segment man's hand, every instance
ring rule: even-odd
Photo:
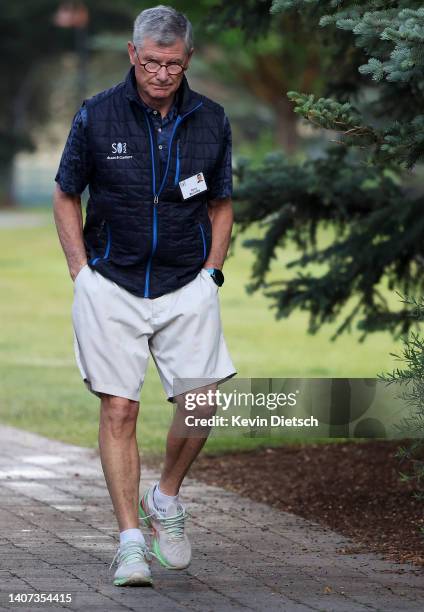
[[[87,262],[87,257],[84,244],[83,235],[83,223],[81,205],[81,199],[79,195],[68,194],[62,191],[57,183],[54,195],[54,217],[59,238],[67,260],[70,275],[73,281],[74,281],[78,273]]]
[[[70,270],[70,274],[73,281],[75,281],[75,280],[79,273],[82,269],[87,263],[87,261],[84,262],[76,271],[72,270]]]
[[[210,218],[212,226],[212,245],[207,259],[203,265],[204,268],[215,268],[222,269],[230,242],[233,220],[233,215],[232,202],[231,198],[224,198],[226,199],[212,200],[208,202],[208,214]]]

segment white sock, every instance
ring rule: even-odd
[[[130,541],[138,541],[145,544],[145,540],[143,535],[139,528],[130,528],[120,532],[120,544],[121,546]]]
[[[162,492],[159,487],[159,482],[155,486],[153,493],[153,497],[154,503],[157,509],[158,510],[163,513],[166,513],[168,508],[172,503],[176,503],[178,499],[178,494],[175,496],[170,496]]]

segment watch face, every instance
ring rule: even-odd
[[[224,276],[221,270],[217,269],[214,269],[214,272],[212,276],[217,285],[221,287],[224,282]]]

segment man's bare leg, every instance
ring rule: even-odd
[[[136,437],[136,425],[139,408],[139,402],[111,395],[102,394],[100,410],[99,437],[98,436],[101,461],[105,478],[118,523],[121,532],[127,529],[139,527],[138,511],[140,472],[140,460]]]
[[[167,437],[166,456],[159,487],[149,487],[144,496],[140,508],[140,513],[146,525],[153,528],[152,549],[161,564],[170,569],[185,569],[191,562],[191,545],[184,528],[186,514],[183,506],[176,499],[182,482],[191,465],[204,445],[210,432],[210,426],[195,431],[184,423],[187,414],[203,418],[211,416],[215,413],[216,409],[215,405],[205,406],[199,406],[195,398],[195,410],[188,410],[185,406],[185,394],[176,398],[177,408]],[[197,390],[196,394],[207,392],[212,386],[210,385]]]
[[[178,494],[180,488],[184,478],[192,464],[200,452],[207,440],[211,427],[194,428],[185,424],[185,416],[190,415],[201,418],[207,418],[214,415],[216,411],[216,406],[198,406],[193,410],[187,410],[184,406],[185,394],[177,397],[177,408],[167,436],[166,452],[164,465],[159,484],[160,490],[166,495],[174,496]],[[210,388],[213,392],[218,387],[215,383],[198,390],[196,393],[206,393]]]

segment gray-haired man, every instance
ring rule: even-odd
[[[183,569],[191,562],[191,547],[185,531],[185,510],[178,497],[180,486],[189,468],[207,439],[207,431],[198,437],[191,436],[185,424],[184,393],[215,390],[217,384],[236,374],[222,332],[217,288],[223,284],[222,268],[230,240],[233,217],[231,199],[231,132],[223,107],[191,90],[184,75],[193,52],[191,25],[185,17],[170,7],[159,6],[142,12],[135,21],[133,41],[127,44],[132,68],[124,82],[87,100],[75,116],[56,178],[54,213],[59,236],[74,284],[73,323],[76,359],[84,381],[90,391],[101,398],[99,445],[103,469],[120,530],[120,544],[116,556],[118,566],[113,580],[116,585],[151,584],[150,557],[152,553],[166,568]],[[149,355],[153,356],[169,401],[178,405],[167,439],[165,462],[160,481],[148,489],[139,504],[140,465],[136,437],[139,398]],[[149,552],[138,524],[139,517],[153,531],[152,548]],[[88,184],[90,193],[84,227],[82,221],[80,194]],[[215,413],[214,405],[196,411],[204,416]]]

